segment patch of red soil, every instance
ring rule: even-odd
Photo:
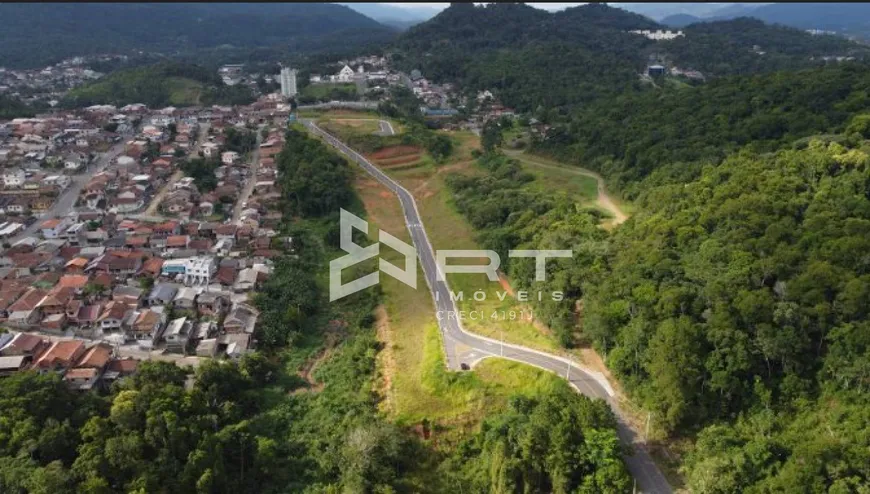
[[[380,166],[386,167],[390,167],[402,165],[412,163],[417,161],[420,159],[420,155],[407,155],[389,159],[377,160],[375,163]]]
[[[402,145],[398,146],[393,146],[382,149],[368,155],[369,159],[386,159],[413,154],[420,154],[421,152],[420,148],[413,146]]]

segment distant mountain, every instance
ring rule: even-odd
[[[734,4],[728,3],[657,3],[613,3],[609,5],[619,8],[644,15],[658,21],[663,22],[665,18],[680,14],[685,14],[700,18],[708,17],[714,11],[730,6]]]
[[[221,3],[212,4],[156,3],[80,3],[74,4],[0,3],[0,64],[10,67],[38,67],[71,56],[110,52],[127,53],[136,50],[176,53],[219,47],[277,47],[297,51],[321,51],[389,41],[395,34],[395,29],[386,26],[347,7],[335,4],[243,4]]]
[[[786,4],[772,4],[759,7],[753,10],[750,15],[766,22],[782,24],[803,29],[817,29],[834,31],[849,34],[870,34],[870,4],[864,3],[790,3]]]
[[[805,30],[814,29],[829,31],[841,34],[857,36],[870,39],[870,4],[864,3],[783,3],[761,4],[736,4],[723,4],[718,8],[708,10],[703,8],[698,13],[680,12],[664,17],[650,16],[661,20],[662,24],[674,27],[683,27],[691,23],[728,20],[732,20],[741,17],[751,17],[772,24],[778,24]],[[677,6],[663,7],[672,4],[657,4],[658,10],[652,4],[647,8],[637,6],[637,12],[651,11],[660,12],[670,10],[679,10]]]
[[[731,4],[712,11],[704,16],[704,18],[712,20],[729,20],[739,17],[752,16],[752,13],[759,8],[763,8],[764,4],[747,5],[745,4]]]
[[[443,9],[435,7],[421,6],[410,4],[404,7],[399,7],[378,3],[340,3],[350,8],[385,25],[401,26],[405,29],[410,26],[430,19],[439,13]]]
[[[702,18],[687,14],[674,14],[676,15],[671,15],[664,18],[660,21],[663,24],[670,27],[674,27],[681,28],[691,24],[705,21]]]

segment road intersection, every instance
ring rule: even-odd
[[[370,174],[379,182],[397,195],[415,248],[423,269],[424,276],[434,300],[436,313],[444,345],[448,369],[461,370],[471,368],[485,358],[498,357],[529,364],[565,377],[577,391],[591,398],[605,400],[614,412],[618,423],[617,431],[622,443],[632,447],[631,455],[625,457],[627,467],[636,480],[638,489],[651,493],[671,493],[672,489],[646,450],[645,444],[631,428],[619,407],[612,389],[601,374],[581,367],[566,358],[470,333],[462,327],[460,314],[443,273],[439,276],[435,253],[427,235],[413,195],[406,189],[379,169],[364,157],[318,126],[313,120],[303,118],[302,123],[312,133],[319,136]]]

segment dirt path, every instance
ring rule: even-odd
[[[384,346],[377,356],[379,375],[380,379],[376,382],[376,390],[382,399],[380,407],[382,411],[390,413],[394,412],[393,387],[393,377],[396,371],[395,357],[393,353],[393,338],[387,312],[383,305],[379,305],[375,311],[375,315],[376,319],[375,323],[377,338]]]
[[[158,216],[156,214],[159,206],[174,184],[185,175],[181,169],[175,171],[168,181],[152,199],[148,207],[142,215],[149,216]],[[189,157],[196,157],[201,146],[208,135],[210,124],[202,124],[199,129],[196,144],[189,154]]]
[[[167,182],[161,189],[152,199],[147,209],[143,214],[147,216],[155,216],[159,206],[174,184],[184,176],[183,170],[176,170]]]
[[[608,193],[603,178],[597,173],[583,168],[551,164],[545,163],[528,158],[523,152],[513,152],[505,150],[506,154],[519,160],[526,164],[537,167],[560,170],[579,175],[587,176],[595,179],[598,185],[597,189],[598,193],[597,203],[604,209],[611,213],[614,217],[613,224],[617,225],[622,223],[628,219],[628,215],[616,204]]]

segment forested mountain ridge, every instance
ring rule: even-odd
[[[825,56],[866,57],[870,51],[867,47],[833,35],[811,35],[801,30],[780,25],[770,25],[756,19],[742,17],[736,19],[694,24],[684,28],[685,36],[661,43],[664,50],[678,64],[698,70],[713,76],[749,74],[807,67],[819,63],[813,61]]]
[[[154,51],[169,54],[223,46],[244,47],[277,47],[298,51],[324,51],[372,42],[383,43],[393,38],[395,31],[349,8],[335,4],[192,4],[188,3],[138,4],[87,3],[83,4],[34,4],[2,3],[0,7],[0,64],[9,67],[37,67],[56,62],[67,57],[100,53],[125,53],[134,50]]]
[[[507,105],[524,112],[544,108],[582,106],[594,100],[644,88],[639,79],[651,58],[664,58],[683,68],[701,70],[709,76],[721,76],[810,67],[823,64],[822,56],[863,56],[868,49],[842,38],[812,35],[796,29],[768,25],[749,19],[700,24],[686,30],[686,36],[670,41],[654,41],[628,31],[639,29],[663,29],[661,25],[645,17],[601,4],[590,4],[551,13],[522,4],[491,4],[484,6],[456,3],[428,21],[413,27],[397,39],[392,49],[397,65],[406,69],[419,68],[425,76],[436,81],[459,82],[467,91],[490,89]]]

